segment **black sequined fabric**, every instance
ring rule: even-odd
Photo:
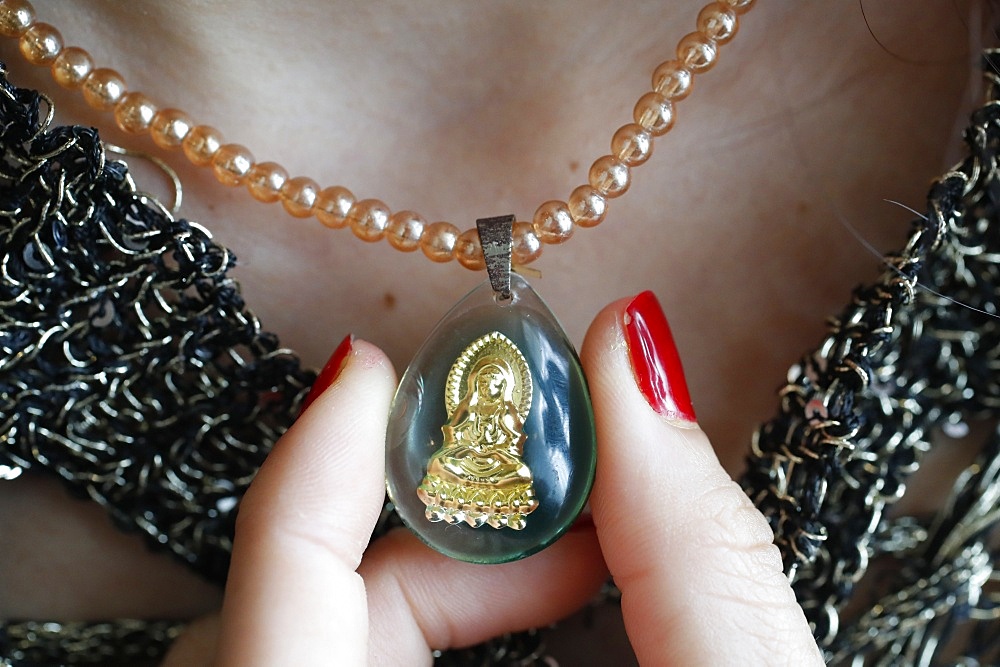
[[[986,53],[987,103],[974,113],[965,136],[969,157],[931,185],[925,216],[916,220],[904,249],[886,257],[882,278],[855,291],[851,302],[831,323],[829,336],[789,372],[778,415],[758,431],[743,486],[769,519],[797,597],[831,663],[861,665],[996,664],[1000,609],[995,586],[997,545],[994,533],[1000,512],[1000,440],[995,432],[980,449],[976,460],[957,480],[947,505],[934,516],[896,516],[892,510],[933,445],[962,457],[959,441],[973,421],[996,422],[1000,400],[1000,231],[998,220],[1000,125],[996,51]]]
[[[228,274],[235,258],[198,225],[172,216],[136,192],[123,163],[107,161],[95,130],[79,127],[43,128],[40,115],[44,102],[36,95],[1,82],[0,113],[4,151],[0,188],[0,370],[0,465],[11,471],[39,468],[56,473],[76,495],[101,503],[121,529],[144,533],[154,545],[170,551],[216,583],[225,581],[236,503],[278,435],[286,429],[313,377],[271,334],[263,331]]]
[[[107,161],[96,131],[84,127],[47,127],[47,103],[35,93],[13,87],[0,78],[0,121],[3,155],[0,183],[0,479],[37,469],[57,475],[75,495],[98,502],[121,530],[142,533],[155,548],[166,550],[219,585],[227,573],[237,503],[276,438],[287,428],[314,376],[257,323],[227,272],[236,259],[199,225],[174,217],[135,190],[124,163]],[[119,658],[161,652],[176,633],[176,623],[7,624],[0,635],[0,656],[27,664],[108,664]],[[59,649],[54,637],[67,636],[70,627],[81,641]],[[37,651],[22,650],[29,638],[36,638]]]

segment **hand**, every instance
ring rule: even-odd
[[[406,531],[393,532],[365,549],[383,499],[382,442],[394,377],[386,358],[372,346],[356,340],[335,382],[280,441],[243,500],[216,658],[219,665],[309,664],[380,665],[430,663],[431,649],[468,645],[498,634],[550,623],[586,602],[606,575],[604,560],[622,591],[622,607],[629,639],[643,665],[823,664],[785,575],[767,523],[721,467],[706,437],[694,422],[665,319],[651,294],[611,304],[598,315],[587,336],[581,356],[591,384],[598,430],[599,462],[592,500],[593,526],[585,519],[549,549],[522,561],[487,567],[451,561],[425,547]],[[169,664],[194,664],[215,630],[210,622],[196,626],[172,650]],[[657,376],[656,366],[674,368]]]
[[[212,617],[195,623],[174,646],[165,664],[190,666],[209,664],[218,631],[216,665],[411,665],[431,662],[431,649],[471,645],[502,633],[549,624],[587,602],[607,577],[593,528],[570,532],[555,545],[531,559],[490,567],[453,561],[429,549],[406,530],[398,530],[367,546],[384,498],[384,436],[395,377],[387,358],[372,345],[355,339],[342,363],[323,371],[340,374],[276,445],[242,501],[220,626]]]

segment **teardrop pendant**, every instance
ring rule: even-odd
[[[455,559],[479,563],[500,563],[520,559],[547,547],[566,531],[586,504],[596,467],[596,438],[588,388],[576,352],[551,312],[524,279],[511,274],[510,299],[498,299],[489,281],[472,291],[443,318],[419,350],[403,376],[392,405],[387,435],[387,484],[389,495],[404,523],[431,547]]]

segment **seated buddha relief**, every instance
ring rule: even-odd
[[[448,420],[442,427],[443,444],[429,459],[426,474],[416,492],[426,507],[425,517],[432,522],[465,523],[475,528],[485,525],[522,530],[526,524],[526,516],[538,507],[531,471],[522,457],[525,440],[524,424],[531,406],[532,384],[530,372],[522,353],[510,339],[498,332],[492,332],[476,340],[465,349],[453,365],[448,375],[445,398]]]

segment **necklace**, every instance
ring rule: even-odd
[[[392,247],[404,252],[420,250],[433,262],[448,262],[454,259],[467,268],[481,271],[485,265],[477,228],[462,231],[450,222],[429,223],[418,213],[408,210],[393,212],[379,199],[358,199],[344,186],[323,187],[307,176],[291,177],[281,165],[271,161],[256,161],[250,150],[239,144],[225,143],[222,134],[213,127],[198,124],[185,112],[176,108],[160,108],[143,92],[129,91],[123,76],[113,69],[97,67],[88,52],[76,46],[65,47],[60,32],[50,24],[36,21],[34,9],[27,0],[0,0],[0,35],[18,39],[21,54],[33,65],[49,67],[54,80],[62,87],[79,90],[90,107],[113,114],[116,125],[128,134],[148,134],[161,149],[180,149],[192,164],[210,169],[220,184],[245,188],[258,202],[281,202],[286,212],[297,218],[314,217],[329,228],[350,228],[357,237],[370,243],[386,239]],[[711,69],[717,62],[720,47],[732,40],[738,29],[738,17],[750,9],[756,0],[724,0],[707,4],[697,16],[697,29],[679,40],[675,58],[660,64],[652,74],[652,89],[641,96],[633,108],[633,122],[621,126],[612,136],[610,153],[595,160],[588,171],[588,183],[576,187],[565,201],[550,200],[538,206],[530,222],[515,222],[513,230],[513,264],[525,265],[540,257],[543,244],[560,244],[570,239],[576,227],[594,227],[605,220],[610,200],[626,193],[631,181],[631,169],[645,163],[652,154],[654,138],[670,132],[675,122],[674,105],[689,96],[695,76]]]
[[[161,148],[179,148],[194,165],[209,167],[220,184],[244,187],[259,202],[280,202],[292,217],[314,217],[330,228],[348,227],[365,242],[387,239],[396,250],[420,250],[435,263],[455,259],[468,269],[487,269],[489,280],[455,305],[425,341],[403,376],[392,405],[386,439],[387,491],[400,517],[425,543],[452,557],[476,563],[498,563],[522,558],[551,544],[566,531],[586,505],[596,468],[596,437],[588,387],[574,348],[551,312],[524,279],[512,274],[512,268],[538,258],[542,245],[567,242],[576,226],[593,227],[606,218],[609,200],[622,195],[630,188],[631,170],[650,159],[654,139],[674,127],[674,104],[688,96],[695,76],[714,67],[720,47],[736,36],[738,16],[749,10],[755,0],[726,0],[708,4],[698,14],[697,29],[680,39],[674,57],[655,68],[651,90],[638,98],[631,121],[614,132],[610,153],[597,159],[589,169],[588,183],[575,188],[566,201],[548,201],[539,206],[530,222],[518,222],[514,215],[480,219],[476,227],[463,232],[449,222],[428,223],[414,211],[391,212],[379,199],[358,199],[342,185],[322,189],[310,177],[291,177],[275,162],[257,162],[245,146],[224,143],[218,130],[195,122],[181,109],[159,108],[143,93],[129,90],[117,71],[97,67],[84,49],[65,46],[57,28],[35,20],[34,8],[25,0],[0,0],[0,34],[18,39],[20,51],[31,64],[49,67],[57,84],[80,91],[89,106],[113,113],[116,124],[127,133],[148,134]]]

